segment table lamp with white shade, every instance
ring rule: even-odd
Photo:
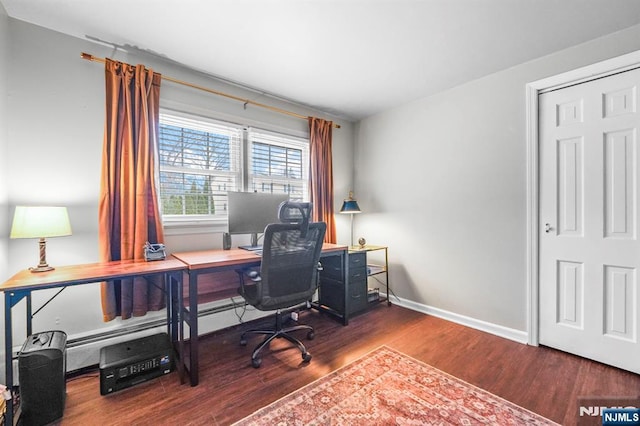
[[[43,272],[55,269],[46,263],[46,238],[72,235],[68,213],[66,207],[40,206],[16,206],[13,222],[10,235],[10,239],[25,238],[39,238],[39,254],[40,260],[37,267],[30,268],[31,272]]]

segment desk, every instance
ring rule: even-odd
[[[31,295],[33,291],[56,288],[62,289],[71,286],[130,278],[163,275],[168,286],[167,297],[167,327],[169,335],[173,344],[181,344],[183,337],[183,325],[179,318],[180,311],[178,306],[182,306],[182,274],[186,267],[181,261],[173,258],[167,258],[166,260],[150,262],[133,260],[58,267],[54,270],[46,272],[33,273],[28,270],[21,271],[0,286],[0,291],[4,293],[5,309],[5,370],[8,390],[13,388],[13,361],[12,308],[25,297],[27,310],[26,327],[27,336],[32,334],[32,316]],[[13,400],[8,400],[4,424],[13,425]],[[180,365],[184,362],[180,358]],[[178,368],[182,372],[182,365]]]
[[[189,363],[185,366],[188,370],[192,386],[196,386],[199,380],[198,373],[199,364],[198,339],[198,305],[197,294],[198,276],[202,274],[255,266],[260,266],[261,257],[250,251],[239,249],[231,249],[229,250],[212,250],[175,253],[171,255],[183,262],[186,266],[189,277],[188,298],[187,306],[183,306],[182,318],[189,326]],[[340,245],[324,243],[321,257],[332,256],[340,256],[345,267],[345,281],[347,276],[346,269],[348,265],[347,259],[348,247]],[[343,321],[346,326],[349,317],[344,315]],[[346,305],[343,312],[348,312]],[[348,287],[345,285],[345,296]],[[347,297],[344,302],[347,303]]]

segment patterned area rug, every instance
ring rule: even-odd
[[[234,425],[457,425],[557,425],[551,421],[390,348],[382,346],[367,355],[255,412]]]

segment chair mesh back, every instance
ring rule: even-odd
[[[292,306],[309,300],[315,291],[317,283],[317,267],[326,230],[326,224],[322,222],[309,224],[306,233],[302,231],[297,223],[270,224],[265,229],[261,268],[262,286],[262,301],[257,308],[275,309]]]
[[[306,217],[307,221],[310,218],[313,205],[311,202],[298,202],[286,201],[280,204],[279,209],[278,215],[279,219],[282,223],[298,223],[303,222]]]
[[[299,202],[285,201],[279,205],[278,218],[283,223],[295,223],[299,224],[303,237],[305,236],[310,220],[313,204],[310,202]]]

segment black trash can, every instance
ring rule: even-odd
[[[32,426],[45,425],[59,419],[63,416],[66,396],[66,346],[67,334],[61,331],[46,331],[29,336],[23,345],[18,357],[20,396],[20,413],[19,422],[25,426]]]

